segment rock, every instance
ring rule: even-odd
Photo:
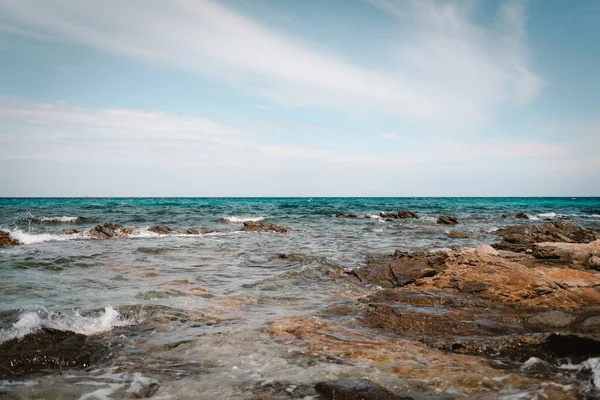
[[[404,219],[413,218],[419,218],[419,216],[415,213],[409,210],[402,210],[398,212],[398,218]]]
[[[122,225],[109,223],[106,223],[102,225],[97,225],[94,229],[90,230],[90,235],[98,239],[106,239],[118,237],[126,236],[131,233],[133,229],[129,228],[124,228]]]
[[[131,396],[138,399],[143,398],[149,398],[156,394],[160,388],[160,384],[156,382],[153,382],[147,385],[144,385],[138,390],[131,393]]]
[[[349,218],[358,218],[358,215],[354,213],[351,213],[346,216]]]
[[[390,219],[394,219],[398,218],[398,214],[391,212],[382,212],[378,215],[382,218]]]
[[[336,212],[335,217],[339,218],[341,217],[345,217],[348,216],[344,213],[337,213]]]
[[[80,233],[78,230],[74,229],[69,229],[65,231],[64,234],[69,235],[73,234],[77,234]]]
[[[575,363],[583,361],[591,357],[596,357],[600,356],[600,341],[588,337],[571,334],[564,335],[558,334],[552,334],[545,340],[549,350],[560,357],[568,357]]]
[[[78,367],[88,367],[98,360],[104,349],[101,345],[91,343],[87,336],[69,331],[63,331],[44,327],[42,330],[17,338],[0,343],[0,377],[12,377],[24,375],[44,370]]]
[[[587,331],[596,332],[600,329],[600,316],[595,316],[587,318],[584,322],[583,322],[581,326],[583,330]]]
[[[158,225],[160,226],[155,226],[148,228],[148,232],[149,231],[159,234],[170,234],[178,232],[167,226],[162,226]]]
[[[399,396],[368,380],[364,379],[358,380],[339,380],[319,382],[315,386],[316,391],[326,400],[412,400],[412,397]]]
[[[280,259],[290,260],[302,262],[308,261],[309,257],[303,254],[295,253],[282,253],[275,256],[269,258],[269,261]]]
[[[19,245],[20,243],[19,241],[11,237],[9,233],[5,231],[0,231],[0,246],[10,246]]]
[[[537,243],[532,245],[532,253],[535,258],[542,259],[554,259],[559,260],[565,263],[596,269],[600,266],[598,262],[600,253],[600,239],[590,243],[557,243],[551,242]]]
[[[457,231],[453,231],[448,234],[448,237],[453,238],[465,239],[471,237],[469,233]]]
[[[188,229],[187,229],[186,233],[190,235],[199,235],[200,233],[200,231],[196,229],[190,228]]]
[[[437,220],[437,224],[442,224],[453,225],[458,224],[458,220],[456,217],[452,216],[439,216]]]
[[[498,229],[495,234],[503,237],[503,242],[494,244],[493,247],[500,250],[506,250],[516,252],[523,252],[532,248],[533,243],[554,242],[577,243],[588,243],[600,239],[600,235],[594,231],[589,229],[585,229],[569,221],[558,221],[541,226],[535,225],[525,225],[509,226]]]
[[[540,313],[528,319],[528,323],[535,325],[541,325],[553,328],[563,328],[568,326],[575,322],[576,317],[572,315],[562,311],[552,310],[554,311],[549,311]]]
[[[265,224],[259,221],[246,221],[243,226],[242,231],[247,232],[264,232],[273,231],[283,233],[288,232],[289,228],[272,224]]]
[[[502,217],[503,218],[523,219],[530,219],[528,215],[524,213],[519,213],[515,214],[503,214]]]

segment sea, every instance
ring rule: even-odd
[[[520,224],[543,224],[565,218],[587,228],[600,228],[600,197],[536,198],[304,198],[0,198],[0,228],[21,242],[20,246],[0,247],[0,343],[46,328],[72,331],[91,336],[98,335],[111,344],[113,355],[90,367],[40,373],[21,379],[0,381],[0,398],[111,399],[137,395],[139,388],[152,387],[151,398],[193,398],[224,399],[253,398],[261,386],[286,381],[284,392],[292,396],[297,385],[309,385],[324,379],[368,377],[381,382],[400,384],[404,377],[368,365],[342,364],[319,358],[311,359],[297,355],[305,351],[299,344],[279,340],[269,333],[269,325],[280,317],[312,318],[341,299],[340,293],[355,289],[347,281],[330,279],[330,271],[350,271],[365,264],[366,258],[393,253],[396,249],[431,252],[500,241],[493,233],[502,226]],[[86,232],[102,223],[117,223],[134,230],[125,238],[97,240]],[[245,221],[259,221],[289,227],[289,233],[240,231]],[[396,212],[406,209],[419,214],[419,219],[388,219],[380,217],[381,212]],[[440,215],[457,216],[459,224],[454,226],[436,224]],[[166,225],[180,233],[159,234],[147,230],[154,225]],[[455,239],[448,236],[453,230],[470,234],[468,239]],[[527,213],[529,220],[503,218],[508,214]],[[336,217],[336,213],[356,213],[357,218]],[[282,258],[278,255],[291,253],[306,256]],[[188,228],[198,229],[199,235],[186,234]],[[80,233],[65,234],[71,228]]]

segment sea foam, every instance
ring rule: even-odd
[[[82,234],[65,235],[63,234],[37,233],[25,232],[17,228],[9,231],[10,236],[25,245],[29,244],[33,244],[51,241],[64,241],[76,239],[88,238],[90,237]]]
[[[14,323],[12,327],[6,329],[0,330],[0,343],[15,338],[19,338],[42,329],[43,328],[50,328],[65,331],[72,331],[81,334],[88,335],[108,331],[117,326],[126,326],[134,324],[133,320],[125,318],[116,310],[111,306],[107,306],[101,314],[96,316],[82,316],[77,310],[71,314],[64,314],[52,312],[27,312],[21,315],[18,321]]]
[[[261,221],[265,219],[265,217],[242,217],[230,216],[226,216],[219,219],[219,220],[224,222],[239,223],[247,222],[252,221],[256,222]]]

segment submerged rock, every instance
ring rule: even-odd
[[[412,397],[399,396],[368,380],[364,379],[358,380],[337,380],[320,382],[315,385],[316,391],[327,400],[412,400]]]
[[[468,233],[459,231],[453,231],[448,234],[448,237],[452,238],[456,238],[463,239],[469,238],[472,236]]]
[[[455,225],[458,224],[458,218],[454,216],[439,216],[437,220],[437,224]]]
[[[78,230],[74,229],[69,229],[65,231],[64,234],[69,235],[81,233]]]
[[[532,248],[534,243],[551,242],[580,243],[588,243],[600,239],[600,234],[592,230],[583,228],[572,222],[563,220],[547,224],[542,226],[534,225],[520,225],[503,227],[494,233],[503,238],[503,242],[494,244],[493,247],[497,249],[518,252],[523,252]]]
[[[200,231],[196,229],[190,228],[188,229],[187,229],[186,233],[190,235],[199,235],[200,233]]]
[[[265,224],[259,221],[245,221],[243,226],[242,231],[247,232],[266,232],[271,231],[283,233],[288,232],[289,228],[273,224]]]
[[[518,213],[514,214],[504,214],[503,213],[502,218],[523,219],[530,219],[530,217],[525,213]]]
[[[77,367],[88,367],[98,360],[103,352],[104,348],[98,344],[92,343],[87,336],[69,331],[63,331],[44,327],[42,330],[17,338],[0,343],[0,377],[14,377],[40,371]]]
[[[393,212],[382,212],[378,215],[382,218],[390,219],[394,219],[398,218],[398,214]]]
[[[148,231],[153,232],[159,234],[169,234],[176,233],[177,231],[167,226],[166,226],[156,225],[158,226],[153,226],[149,228],[148,227]]]
[[[19,245],[20,243],[19,241],[11,237],[9,233],[5,231],[0,230],[0,246],[10,246]]]

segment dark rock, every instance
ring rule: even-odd
[[[419,216],[415,213],[409,210],[402,210],[398,212],[398,218],[404,219],[411,218],[419,218]]]
[[[380,386],[365,379],[358,380],[339,380],[320,382],[315,385],[316,391],[327,400],[412,400],[412,397],[400,396],[393,393]]]
[[[200,233],[200,231],[196,229],[190,228],[188,229],[187,229],[186,233],[192,235],[199,235]]]
[[[64,232],[64,233],[68,235],[80,233],[78,230],[74,229],[69,229]]]
[[[358,218],[358,215],[354,213],[351,213],[346,216],[349,218]]]
[[[98,239],[108,239],[110,238],[126,236],[131,233],[133,229],[129,228],[124,228],[122,225],[109,223],[106,223],[102,225],[98,225],[90,231],[90,235]]]
[[[588,337],[571,334],[564,335],[558,334],[551,334],[546,340],[546,345],[550,351],[559,357],[568,357],[577,362],[579,362],[591,357],[596,357],[600,356],[600,341]]]
[[[528,215],[524,213],[519,213],[515,214],[503,214],[502,217],[503,218],[523,219],[530,219]]]
[[[0,343],[0,377],[13,377],[45,370],[78,367],[88,367],[99,359],[104,349],[103,347],[97,344],[92,344],[87,336],[73,332],[46,328],[37,332],[29,334],[21,338],[16,338]]]
[[[0,231],[0,246],[8,246],[19,245],[20,243],[19,241],[11,237],[9,233],[4,231]]]
[[[265,224],[259,221],[246,221],[241,231],[248,232],[264,232],[273,231],[283,233],[288,232],[289,228],[272,224]]]
[[[296,253],[281,253],[276,256],[270,257],[269,260],[283,259],[297,261],[303,262],[307,260],[308,258],[307,256],[302,254]]]
[[[456,231],[452,231],[454,232],[451,232],[447,235],[451,238],[455,238],[464,239],[472,237],[468,233],[464,232]]]
[[[452,225],[458,224],[458,220],[456,217],[452,216],[439,216],[437,220],[437,224],[441,224]]]
[[[175,233],[177,232],[173,229],[167,226],[162,226],[158,225],[160,226],[155,226],[148,228],[148,232],[149,231],[159,234],[170,234]]]
[[[335,217],[345,217],[348,216],[344,213],[337,213],[336,212]]]
[[[524,225],[508,226],[497,230],[495,234],[503,238],[503,242],[494,244],[493,247],[500,250],[506,250],[516,252],[523,252],[531,248],[534,243],[550,242],[583,243],[588,243],[600,238],[599,234],[592,230],[583,228],[576,224],[569,221],[562,220],[541,226],[535,225]]]
[[[398,214],[391,212],[382,212],[378,215],[382,218],[390,219],[394,219],[398,218]]]
[[[160,388],[160,384],[156,382],[152,382],[152,383],[143,386],[137,391],[132,393],[131,396],[134,398],[149,398],[156,394]]]
[[[576,317],[570,314],[561,311],[555,310],[540,313],[530,318],[527,322],[534,325],[540,325],[549,327],[554,328],[561,328],[566,327],[576,321]]]

